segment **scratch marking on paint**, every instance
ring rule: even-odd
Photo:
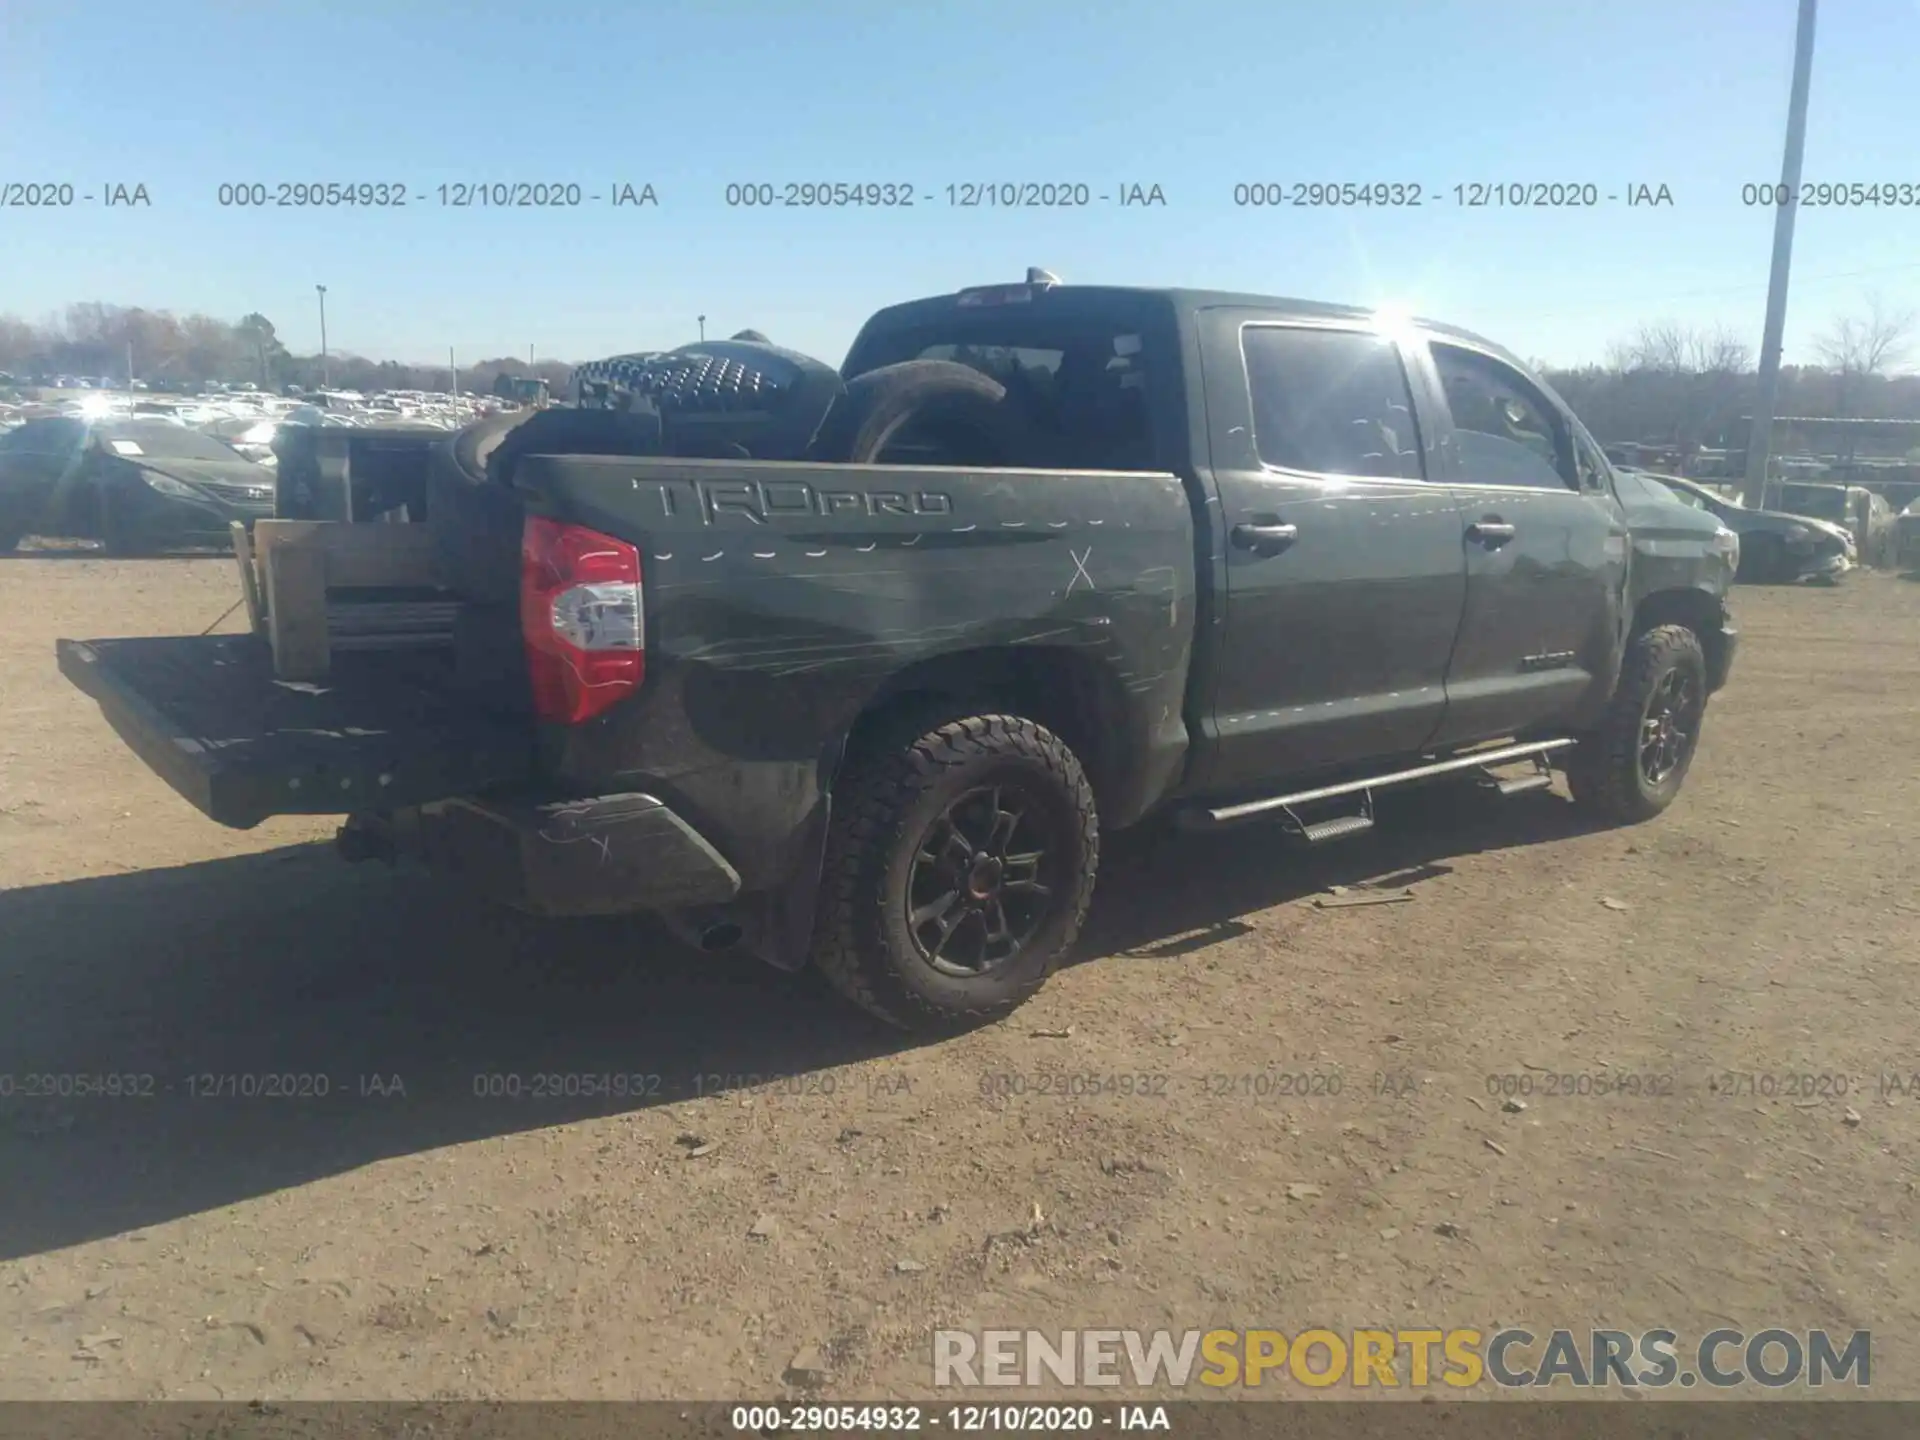
[[[609,836],[597,834],[556,834],[552,827],[543,827],[540,832],[541,838],[551,844],[560,845],[586,843],[592,844],[599,853],[599,863],[603,867],[611,862],[611,848]]]
[[[1066,594],[1071,595],[1078,583],[1084,580],[1091,591],[1098,589],[1085,567],[1093,551],[1090,545],[1084,553],[1068,550],[1074,567],[1074,573],[1069,582]]]

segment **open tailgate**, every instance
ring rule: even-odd
[[[531,776],[535,759],[531,730],[463,703],[437,658],[416,652],[342,654],[325,680],[311,683],[276,679],[270,646],[253,635],[57,641],[61,673],[95,701],[125,743],[187,800],[219,823],[242,830],[278,814],[338,814],[391,809],[510,786]]]

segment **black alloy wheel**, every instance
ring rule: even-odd
[[[1698,738],[1702,707],[1696,678],[1678,666],[1665,672],[1652,690],[1643,715],[1639,756],[1642,776],[1649,788],[1658,788],[1687,761]]]
[[[940,973],[961,977],[983,976],[1013,960],[1050,918],[1055,897],[1051,862],[1060,848],[1060,837],[1051,834],[1047,809],[1014,783],[971,788],[950,803],[920,839],[905,894],[909,928],[922,959]]]

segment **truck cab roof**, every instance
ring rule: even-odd
[[[1143,314],[1156,309],[1177,316],[1209,309],[1238,308],[1265,311],[1277,318],[1331,321],[1380,322],[1387,312],[1375,308],[1256,293],[1174,287],[1144,287],[1028,282],[972,286],[947,294],[914,299],[883,308],[869,318],[855,342],[856,353],[869,335],[927,326],[961,313],[975,315],[1011,309],[1063,318],[1110,314]],[[1459,340],[1518,363],[1510,351],[1480,335],[1457,326],[1412,315],[1399,322],[1420,332]]]

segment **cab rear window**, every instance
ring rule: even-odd
[[[857,372],[911,360],[943,360],[967,365],[997,380],[1007,391],[1006,402],[1034,443],[1032,453],[1020,462],[1040,467],[1153,471],[1162,468],[1153,436],[1148,397],[1151,371],[1147,345],[1138,331],[1109,325],[1033,326],[1030,316],[1024,325],[967,323],[945,330],[926,328],[890,333],[863,349]]]

